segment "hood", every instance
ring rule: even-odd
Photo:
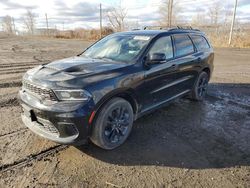
[[[61,72],[76,74],[87,74],[95,72],[96,73],[119,68],[127,65],[125,64],[127,63],[122,63],[118,62],[110,61],[99,59],[93,59],[84,57],[80,57],[76,56],[78,57],[73,57],[55,61],[44,66],[46,68],[51,69],[56,71]]]
[[[67,82],[70,86],[73,83],[79,82],[79,80],[86,82],[92,81],[96,81],[96,79],[103,79],[112,77],[118,74],[116,70],[120,68],[125,67],[129,64],[125,63],[99,59],[93,59],[79,56],[73,57],[55,61],[51,63],[34,68],[27,72],[26,78],[35,82],[39,82],[43,81],[48,82],[57,82],[56,85],[65,85]],[[91,78],[92,79],[86,79],[84,80],[80,78]]]

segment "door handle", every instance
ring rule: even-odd
[[[171,64],[171,68],[175,70],[179,69],[178,68],[178,65],[177,64],[173,64],[172,66]]]
[[[197,59],[197,63],[200,63],[201,62],[201,58],[200,57]]]

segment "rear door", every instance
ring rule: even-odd
[[[198,57],[198,63],[200,66],[204,66],[204,64],[209,63],[207,64],[212,64],[213,62],[214,56],[212,48],[209,44],[207,40],[204,36],[196,34],[191,34],[190,36],[196,48],[196,51],[195,56]]]
[[[196,50],[191,39],[190,38],[188,34],[176,34],[174,36],[173,34],[174,51],[174,55],[175,59],[174,61],[178,68],[178,72],[176,76],[176,86],[180,92],[187,92],[191,90],[193,86],[198,75],[199,69],[199,64],[200,58],[196,54]]]

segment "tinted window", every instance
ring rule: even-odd
[[[173,58],[173,51],[171,37],[169,36],[165,37],[162,37],[157,40],[152,47],[149,52],[150,55],[154,53],[164,53],[166,57],[166,59],[170,59]]]
[[[175,35],[174,38],[175,48],[175,52],[177,57],[189,54],[195,51],[194,50],[193,44],[189,37],[186,35]]]
[[[207,41],[204,37],[196,35],[195,35],[191,36],[191,37],[198,51],[205,50],[203,49],[208,49],[210,48],[208,43],[207,42]]]

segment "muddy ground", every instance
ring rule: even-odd
[[[9,37],[0,36],[0,153],[0,187],[227,187],[250,187],[250,72],[250,49],[216,49],[215,69],[206,100],[200,103],[192,102],[187,99],[181,99],[170,105],[140,119],[135,122],[132,133],[125,144],[113,151],[104,151],[91,144],[87,147],[78,147],[59,145],[39,137],[25,128],[20,119],[20,109],[16,96],[18,90],[21,85],[21,77],[26,70],[37,65],[77,54],[90,43],[78,40],[43,39],[33,38]]]

